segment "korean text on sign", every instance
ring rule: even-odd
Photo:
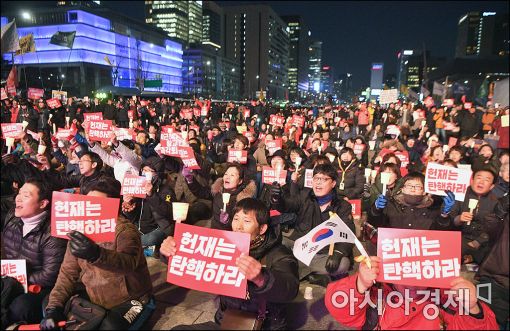
[[[264,166],[262,170],[262,182],[265,184],[271,184],[276,181],[277,182],[281,185],[285,185],[286,181],[287,171],[285,170],[280,170],[279,173],[276,169],[266,166]]]
[[[67,233],[71,231],[78,231],[84,234],[91,239],[97,242],[110,242],[114,241],[116,224],[119,208],[119,199],[88,196],[54,191],[52,199],[51,226],[52,236],[67,239]]]
[[[248,234],[229,231],[213,230],[181,223],[177,223],[175,229],[175,238],[178,249],[177,253],[169,259],[167,278],[167,282],[180,286],[196,290],[235,297],[245,299],[246,295],[247,283],[245,276],[241,273],[235,263],[241,253],[248,254],[250,238]]]
[[[464,201],[466,192],[470,184],[470,180],[472,173],[472,171],[468,169],[455,168],[449,167],[434,163],[428,163],[426,171],[425,184],[425,192],[431,194],[444,196],[446,190],[452,191],[455,195],[455,199],[459,201]]]
[[[132,175],[126,174],[123,179],[121,193],[121,195],[130,195],[141,198],[145,198],[147,193],[145,187],[146,181],[147,181],[146,177],[142,176]]]
[[[238,162],[241,164],[246,164],[247,162],[247,151],[245,150],[234,150],[232,149],[228,151],[228,157],[227,161],[230,162]]]
[[[378,255],[382,260],[382,266],[377,281],[413,286],[420,286],[440,288],[450,288],[450,281],[459,276],[460,270],[461,240],[461,234],[457,231],[433,231],[400,229],[378,228]]]
[[[23,124],[21,123],[1,123],[2,137],[3,138],[18,138],[22,135],[23,131]]]
[[[14,260],[6,259],[1,259],[1,270],[0,274],[3,278],[3,276],[8,276],[16,279],[23,285],[25,293],[27,293],[28,287],[28,281],[26,265],[26,260],[22,259],[12,259]]]

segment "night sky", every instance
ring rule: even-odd
[[[457,34],[457,22],[468,11],[491,11],[508,13],[509,6],[507,1],[336,1],[265,1],[216,1],[222,6],[246,3],[264,3],[270,5],[279,15],[302,15],[312,33],[311,38],[323,41],[323,63],[334,67],[335,75],[348,72],[353,74],[355,89],[368,85],[370,78],[370,67],[372,62],[385,62],[384,74],[396,72],[397,52],[401,49],[423,49],[423,42],[433,56],[442,56],[453,59]],[[101,4],[134,18],[144,21],[144,1],[101,1]],[[22,2],[1,1],[2,12],[12,9],[33,8],[45,5],[55,5],[56,1]]]

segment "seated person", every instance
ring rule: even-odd
[[[326,221],[330,218],[330,212],[336,213],[354,233],[355,229],[352,214],[352,207],[343,197],[338,195],[336,191],[338,176],[336,169],[329,163],[315,166],[313,174],[312,190],[308,189],[303,190],[296,194],[284,195],[278,184],[272,186],[271,201],[273,208],[283,213],[293,212],[297,214],[294,230],[289,237],[284,238],[283,244],[291,249],[297,239],[309,233],[312,229]],[[336,277],[348,272],[351,262],[353,244],[347,243],[335,243],[333,255],[328,255],[328,247],[324,248],[315,255],[308,267],[300,261],[299,266],[300,279],[307,277],[310,283],[326,286],[331,281],[331,277]]]
[[[2,259],[22,259],[26,261],[28,286],[39,285],[42,290],[38,293],[28,293],[19,295],[10,303],[4,301],[2,288],[2,328],[4,329],[10,324],[23,321],[27,323],[38,323],[42,318],[41,306],[44,298],[51,290],[55,284],[66,249],[66,241],[62,239],[51,236],[50,219],[50,211],[52,192],[48,184],[38,179],[28,178],[15,197],[15,206],[7,214],[6,218],[2,222],[2,242],[1,247]],[[7,305],[7,316],[4,316],[4,309]]]
[[[106,309],[107,313],[96,329],[134,329],[139,328],[141,323],[147,319],[154,308],[152,296],[152,283],[146,260],[142,248],[140,236],[137,227],[119,214],[116,225],[115,234],[115,243],[95,243],[80,232],[74,230],[67,235],[70,238],[63,262],[55,286],[49,295],[49,299],[45,311],[45,317],[41,322],[41,330],[48,330],[58,328],[58,322],[68,320],[64,314],[64,307],[75,291],[77,283],[81,281],[85,287],[86,293],[91,302]],[[121,184],[113,178],[106,177],[91,185],[88,195],[99,197],[120,198]]]
[[[213,321],[189,326],[178,326],[173,329],[182,329],[191,328],[199,330],[205,329],[212,330],[219,330],[226,309],[234,309],[257,313],[261,305],[266,305],[266,315],[261,329],[286,329],[287,323],[287,303],[291,302],[297,295],[299,288],[298,269],[297,262],[291,251],[281,244],[282,237],[278,226],[272,226],[269,222],[269,212],[266,206],[261,201],[251,198],[247,198],[238,202],[233,212],[232,229],[235,232],[247,233],[251,235],[250,254],[240,256],[236,263],[241,273],[245,275],[248,281],[248,299],[246,300],[224,296],[220,296],[220,304]],[[169,257],[175,255],[177,249],[174,237],[167,237],[161,247],[161,253]]]

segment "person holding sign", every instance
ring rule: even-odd
[[[283,213],[295,212],[297,217],[293,232],[288,238],[284,238],[283,244],[290,248],[293,248],[295,240],[309,233],[312,229],[326,221],[330,218],[330,212],[337,214],[354,233],[355,229],[352,214],[352,206],[338,195],[335,189],[338,185],[338,175],[336,169],[330,163],[316,166],[313,171],[312,190],[302,190],[296,194],[284,195],[279,185],[273,185],[271,192],[271,204],[273,208]],[[349,270],[353,244],[349,243],[335,243],[333,253],[328,255],[328,248],[324,248],[315,255],[308,267],[300,262],[300,279],[307,277],[310,283],[326,286],[331,281],[331,277],[335,277],[345,273]]]
[[[452,309],[453,304],[446,300],[451,298],[443,291],[439,290],[439,296],[436,300],[432,295],[434,289],[431,289],[387,283],[383,284],[382,295],[382,302],[378,302],[378,290],[374,285],[375,280],[382,271],[381,258],[376,256],[370,256],[370,265],[364,260],[360,265],[357,273],[329,285],[325,295],[325,305],[332,316],[343,325],[352,328],[367,330],[379,329],[384,330],[485,330],[498,329],[494,313],[486,304],[477,299],[475,285],[468,280],[461,277],[455,278],[451,283],[450,291],[454,291],[454,301],[456,309]],[[376,307],[359,304],[365,299],[377,305]],[[390,294],[395,298],[400,295],[399,304],[389,298]],[[412,301],[407,303],[405,310],[402,301],[412,299]],[[459,313],[459,304],[467,313]],[[382,315],[378,314],[378,309],[382,310]],[[357,301],[351,302],[351,298]],[[350,300],[346,303],[341,301]]]
[[[400,169],[396,164],[392,163],[385,163],[381,165],[376,176],[375,177],[375,181],[373,185],[366,184],[364,191],[362,195],[362,210],[367,211],[370,209],[375,202],[378,196],[382,194],[383,190],[383,185],[381,182],[381,173],[387,173],[388,179],[387,183],[385,184],[386,188],[386,196],[391,197],[397,192],[399,191],[402,185],[401,182],[401,173]]]
[[[42,318],[41,306],[44,298],[51,290],[55,284],[66,249],[66,244],[65,240],[57,238],[51,236],[50,219],[51,189],[47,183],[39,179],[28,178],[15,197],[15,205],[8,213],[4,221],[2,218],[2,240],[1,245],[2,259],[21,259],[26,261],[28,285],[38,285],[42,290],[38,293],[27,293],[18,296],[7,305],[8,309],[7,316],[4,316],[4,302],[7,298],[2,297],[2,326],[22,321],[29,323],[38,323]]]
[[[27,123],[27,125],[25,129],[32,131],[37,132],[39,115],[37,113],[34,108],[30,105],[30,108],[29,105],[29,101],[23,99],[19,101],[21,107],[19,111],[16,123],[23,123],[25,120]]]
[[[495,132],[499,137],[498,146],[497,144],[498,153],[502,154],[501,153],[508,150],[510,147],[509,123],[509,113],[510,111],[508,107],[504,109],[499,111],[499,115],[493,124],[493,129],[494,127]]]
[[[474,172],[473,173],[469,187],[466,193],[464,201],[457,201],[451,213],[455,225],[457,229],[462,231],[462,254],[464,259],[464,263],[469,263],[474,262],[478,264],[482,263],[486,256],[495,238],[499,235],[502,225],[498,222],[491,222],[484,219],[488,214],[492,213],[498,201],[494,193],[492,192],[497,176],[492,168],[484,168]],[[470,209],[469,206],[470,200],[474,200],[478,201],[475,207]]]
[[[81,281],[92,304],[98,305],[107,310],[104,319],[97,321],[97,325],[88,325],[92,329],[137,329],[151,314],[154,309],[154,302],[152,296],[152,284],[146,260],[142,250],[141,242],[138,230],[135,225],[120,215],[116,220],[115,237],[115,243],[95,243],[80,232],[74,230],[68,234],[69,240],[63,263],[55,286],[51,292],[45,310],[45,315],[40,324],[41,330],[49,330],[56,329],[58,322],[68,320],[64,313],[64,307],[75,292],[77,283]],[[114,179],[109,177],[100,180],[91,186],[87,195],[108,198],[120,198],[121,184]]]
[[[434,202],[431,195],[425,193],[424,186],[425,179],[423,175],[419,173],[411,173],[402,179],[402,190],[393,196],[388,197],[381,193],[369,210],[367,220],[373,227],[385,227],[407,229],[438,230],[448,230],[453,226],[449,214],[454,206],[455,202],[455,197],[453,193],[448,191],[446,196],[443,199],[443,204],[442,208],[434,207]]]
[[[248,295],[246,300],[230,297],[224,295],[220,296],[220,304],[213,321],[200,324],[177,326],[173,329],[219,330],[223,321],[227,319],[231,310],[241,310],[252,314],[256,317],[261,307],[265,307],[264,321],[262,326],[263,330],[281,330],[287,328],[287,309],[286,304],[294,300],[299,290],[298,267],[297,261],[290,250],[281,244],[282,237],[278,227],[272,226],[269,222],[269,212],[267,208],[261,201],[251,198],[247,198],[239,201],[233,210],[232,231],[251,234],[250,255],[241,255],[236,262],[240,272],[244,274],[248,281]],[[167,237],[161,247],[161,253],[168,257],[175,255],[177,251],[176,243],[173,237]]]

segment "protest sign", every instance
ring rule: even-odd
[[[354,153],[359,160],[361,160],[363,152],[365,149],[366,145],[364,144],[355,144],[353,149]]]
[[[72,129],[68,129],[58,128],[58,130],[56,134],[55,135],[56,138],[60,140],[69,140],[70,137],[75,135],[76,132]]]
[[[382,260],[379,275],[376,281],[412,286],[440,288],[451,288],[450,282],[460,275],[461,238],[461,231],[439,231],[378,228],[378,237],[377,254]]]
[[[53,90],[52,91],[52,98],[56,98],[60,100],[64,103],[68,102],[67,101],[67,91]]]
[[[27,93],[27,98],[29,99],[36,100],[44,97],[44,91],[43,89],[35,88],[28,88]]]
[[[0,275],[1,277],[8,276],[14,278],[19,282],[20,282],[24,289],[25,293],[29,292],[28,291],[28,280],[26,264],[26,259],[1,259],[1,270]]]
[[[430,194],[444,196],[446,195],[445,190],[449,190],[453,192],[457,201],[464,201],[465,196],[467,189],[470,185],[470,182],[472,171],[467,169],[455,168],[434,163],[427,163],[425,182],[425,192]]]
[[[189,144],[183,139],[181,134],[174,132],[167,133],[162,133],[160,141],[161,143],[161,153],[165,155],[176,157],[180,157],[178,147],[189,147]]]
[[[52,108],[52,109],[61,107],[62,106],[60,100],[56,98],[51,98],[53,99],[48,99],[46,102],[48,106],[48,107]]]
[[[386,134],[391,135],[396,135],[397,137],[399,136],[401,132],[399,127],[396,125],[388,125],[386,132]]]
[[[16,139],[23,135],[23,124],[21,123],[1,123],[2,135],[2,139],[8,138],[12,138]]]
[[[443,106],[452,107],[454,106],[454,99],[444,99],[442,106],[443,104]]]
[[[93,120],[89,122],[88,131],[88,139],[91,141],[102,141],[107,142],[111,140],[110,136],[113,130],[112,124],[112,120]]]
[[[168,259],[167,282],[190,289],[244,299],[246,298],[247,284],[246,278],[239,270],[235,262],[241,253],[249,255],[250,234],[244,233],[218,230],[200,227],[177,222],[174,235],[177,249],[176,254]]]
[[[398,89],[390,89],[386,90],[382,90],[379,97],[379,104],[387,104],[394,103],[398,101]]]
[[[196,160],[194,152],[192,148],[193,147],[189,147],[179,146],[177,147],[179,156],[181,159],[185,167],[186,167],[193,170],[199,170],[201,169]]]
[[[67,239],[67,233],[74,230],[79,231],[92,240],[96,242],[113,242],[115,239],[115,233],[116,221],[118,216],[120,199],[81,195],[54,191],[52,196],[51,219],[51,235],[55,237]]]
[[[134,110],[128,110],[127,112],[129,120],[131,121],[134,120]]]
[[[313,169],[305,169],[305,176],[304,187],[308,188],[312,188],[313,186]]]
[[[244,108],[243,113],[244,118],[246,118],[250,117],[250,109],[246,108]]]
[[[317,252],[331,243],[342,242],[351,243],[355,243],[356,236],[340,218],[338,215],[334,214],[330,219],[313,228],[308,234],[296,240],[293,247],[293,253],[296,258],[308,266]]]
[[[114,127],[114,132],[116,137],[118,141],[126,140],[134,140],[136,139],[136,135],[132,129]]]
[[[287,171],[285,170],[276,171],[278,170],[268,166],[264,166],[262,169],[262,182],[266,184],[272,184],[276,181],[277,182],[281,185],[285,185],[286,181]]]
[[[266,149],[268,150],[269,154],[269,155],[273,155],[275,151],[282,149],[282,139],[280,138],[272,140],[267,140],[265,141]]]
[[[508,127],[509,125],[509,115],[505,115],[501,116],[501,127]]]
[[[244,125],[240,126],[236,126],[236,129],[238,133],[242,134],[246,132],[247,131],[247,127]]]
[[[409,155],[408,151],[395,151],[394,153],[397,158],[401,161],[401,165],[400,169],[401,173],[401,176],[403,176],[407,175],[408,171],[407,166],[408,168],[409,162]]]
[[[443,124],[444,130],[447,131],[451,131],[455,129],[456,127],[455,123],[451,122],[444,121]]]
[[[6,85],[7,90],[7,94],[11,95],[12,96],[18,95],[17,94],[17,90],[15,85]]]
[[[473,103],[471,102],[468,102],[464,103],[464,109],[465,109],[467,110],[472,108]]]
[[[147,178],[143,176],[139,176],[130,174],[125,174],[122,183],[121,195],[129,195],[141,198],[145,198],[147,193],[145,187],[147,180]]]
[[[354,219],[358,219],[361,218],[361,212],[362,214],[361,205],[361,200],[359,199],[355,199],[357,200],[348,200],[352,207],[352,215]]]
[[[209,110],[207,106],[203,106],[200,110],[200,116],[205,117],[209,116],[208,115]]]
[[[227,161],[230,162],[237,162],[241,164],[246,164],[247,162],[247,151],[245,150],[238,150],[230,149],[228,152],[228,157]]]
[[[1,95],[0,100],[3,100],[8,98],[7,92],[6,92],[5,88],[2,87],[0,90],[1,91]]]
[[[292,120],[292,124],[298,127],[304,127],[305,123],[305,118],[302,116],[297,115],[293,115]]]
[[[89,122],[95,120],[103,120],[103,115],[101,112],[97,112],[95,113],[83,113],[84,121],[88,121]]]
[[[269,123],[270,125],[283,127],[285,123],[285,119],[283,116],[273,115],[275,114],[271,115],[270,114],[270,118]]]

